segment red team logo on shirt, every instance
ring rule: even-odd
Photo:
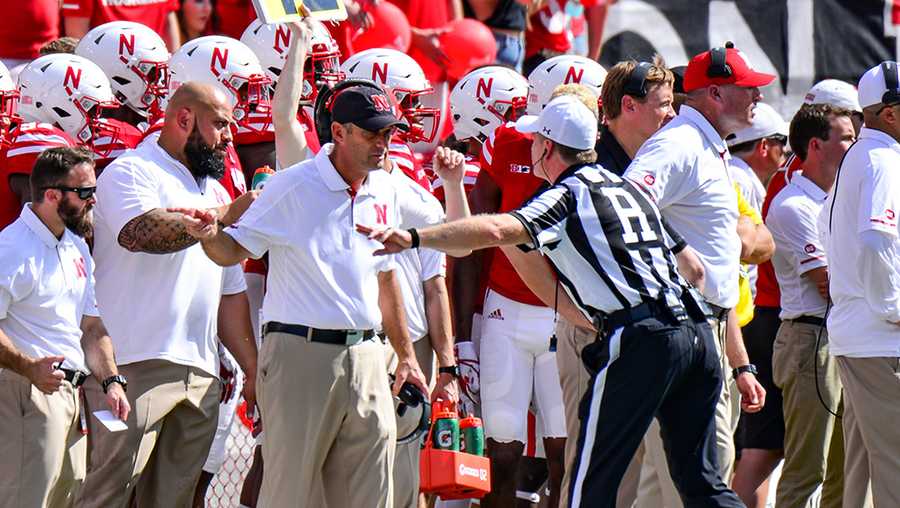
[[[816,248],[813,244],[806,244],[804,248],[805,252],[809,254],[815,253],[817,249]]]
[[[655,177],[652,175],[647,174],[643,178],[644,183],[648,185],[648,186],[652,186],[655,182]]]
[[[376,224],[387,225],[387,204],[374,204],[374,207],[376,215]]]
[[[72,259],[75,266],[76,274],[79,279],[86,278],[87,272],[84,258],[82,256],[77,259]]]

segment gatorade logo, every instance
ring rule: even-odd
[[[469,467],[464,464],[460,464],[458,470],[459,476],[469,476],[475,478],[477,478],[482,481],[487,481],[487,470],[483,468],[475,468]]]
[[[451,448],[453,444],[453,434],[451,429],[447,429],[439,431],[437,435],[438,443],[439,447],[447,449]]]

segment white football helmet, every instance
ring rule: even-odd
[[[440,109],[421,107],[421,97],[435,92],[418,63],[408,55],[392,49],[374,48],[354,54],[340,66],[348,78],[371,80],[383,87],[395,101],[403,117],[410,126],[409,132],[400,132],[400,136],[409,143],[420,142],[431,142],[436,134],[440,119]],[[432,118],[429,132],[425,132],[424,119]]]
[[[344,80],[344,75],[340,68],[340,49],[325,26],[320,21],[308,19],[312,26],[310,46],[304,68],[301,101],[311,104],[315,101],[320,86],[332,87],[339,82]],[[240,40],[256,54],[264,71],[271,81],[276,84],[282,71],[293,36],[292,32],[287,24],[264,24],[257,18],[245,30]]]
[[[74,53],[90,60],[99,66],[106,74],[117,99],[143,116],[148,116],[154,119],[161,117],[163,112],[160,103],[168,91],[168,76],[167,65],[170,55],[164,42],[158,34],[143,24],[125,21],[117,21],[99,25],[88,32],[80,41]]]
[[[602,85],[608,72],[598,63],[585,57],[576,55],[562,55],[548,59],[536,67],[528,77],[529,89],[527,111],[528,115],[538,115],[550,99],[555,88],[560,85],[574,83],[585,85],[596,93],[599,102]]]
[[[110,152],[118,138],[119,129],[103,117],[103,109],[112,109],[121,107],[115,98],[108,79],[99,66],[85,58],[72,54],[52,54],[38,58],[27,65],[19,75],[18,82],[20,97],[19,111],[25,120],[31,122],[45,122],[57,126],[75,138],[79,143],[88,147],[101,156],[109,155],[94,147],[94,140],[108,136],[113,140],[107,144]]]
[[[12,78],[8,68],[0,61],[0,146],[3,146],[11,142],[11,138],[10,131],[17,125],[22,122],[22,118],[17,114],[17,106],[19,95],[15,82]]]
[[[235,39],[223,36],[205,36],[187,42],[174,54],[169,62],[169,94],[174,93],[182,84],[192,81],[213,85],[224,91],[231,101],[235,122],[253,132],[266,132],[269,126],[268,122],[257,122],[260,116],[271,118],[270,87],[271,81],[265,74],[256,56],[246,45]],[[254,123],[250,122],[251,112],[254,116]]]
[[[454,87],[450,95],[450,106],[455,136],[458,141],[473,138],[483,143],[497,128],[508,120],[516,119],[507,115],[512,110],[522,110],[526,107],[529,84],[525,78],[513,70],[503,66],[487,66],[472,71],[463,77]]]

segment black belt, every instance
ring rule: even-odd
[[[63,380],[70,382],[73,387],[77,388],[83,384],[87,380],[88,374],[80,371],[61,368],[59,370],[63,372],[65,376]]]
[[[263,327],[263,334],[264,336],[270,333],[285,333],[301,337],[310,342],[314,342],[338,345],[354,345],[365,340],[372,339],[375,335],[374,330],[326,330],[313,328],[302,325],[286,324],[278,322],[268,322]]]
[[[722,321],[726,320],[728,313],[730,309],[725,308],[711,303],[707,302],[707,304],[713,313],[713,318]]]
[[[651,317],[664,320],[677,319],[675,312],[679,312],[678,311],[669,307],[661,300],[647,302],[633,307],[622,309],[608,313],[599,313],[595,316],[594,323],[600,333],[608,333],[620,327],[625,327],[637,322]],[[684,313],[683,307],[680,312]]]
[[[826,325],[825,318],[807,315],[803,315],[798,317],[789,319],[789,321],[812,325],[821,327]]]

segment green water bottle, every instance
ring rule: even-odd
[[[460,421],[461,441],[461,450],[466,453],[474,455],[483,456],[485,443],[484,432],[481,419],[473,416],[469,416]]]
[[[455,407],[451,402],[446,402],[438,400],[433,403],[433,415],[434,427],[432,432],[433,448],[441,450],[460,451],[460,429],[458,417]]]

